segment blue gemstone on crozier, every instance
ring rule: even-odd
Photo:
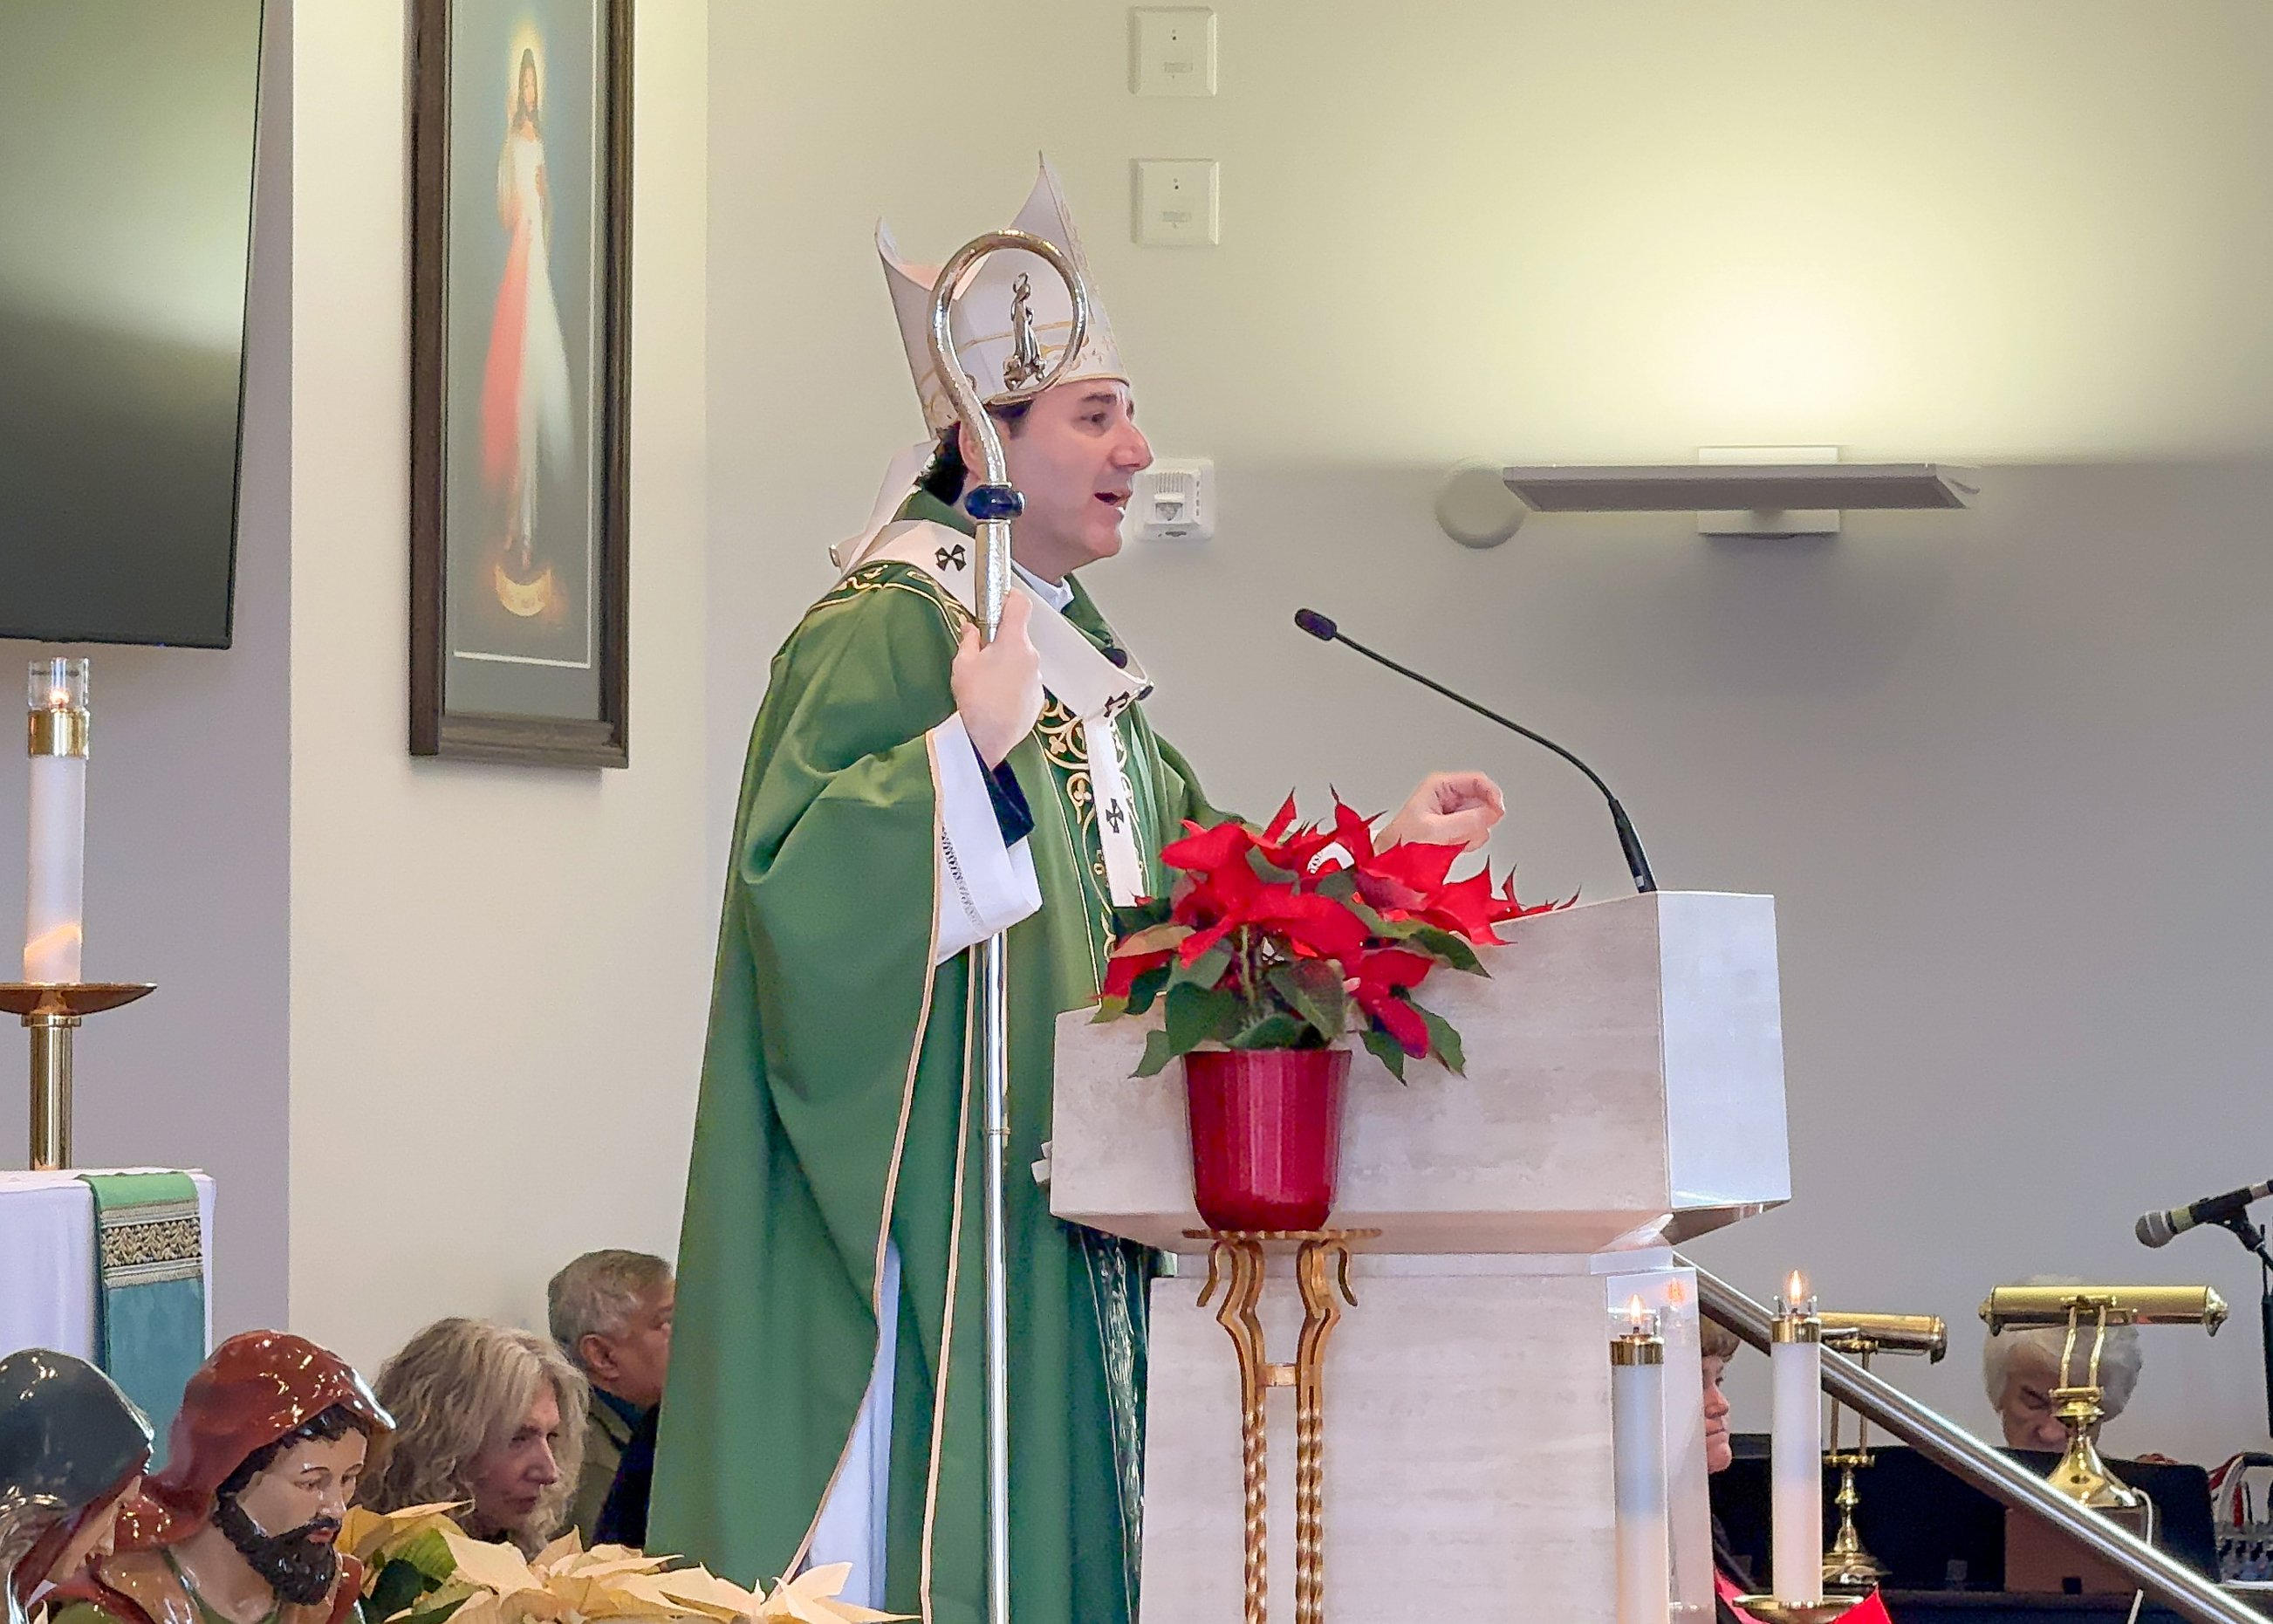
[[[979,523],[1016,519],[1023,512],[1024,498],[1018,491],[1009,485],[979,485],[964,496],[964,505],[971,516]]]

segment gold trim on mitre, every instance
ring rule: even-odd
[[[1031,397],[1031,380],[1048,370],[1071,335],[1071,302],[1057,272],[1038,256],[1015,250],[991,254],[972,269],[957,292],[949,320],[956,357],[988,406],[1001,405]],[[1078,268],[1089,291],[1089,334],[1082,353],[1056,381],[1128,378],[1056,173],[1044,158],[1034,188],[1011,226],[1059,245]],[[956,422],[951,398],[934,364],[929,335],[930,303],[939,267],[911,262],[902,256],[888,228],[879,223],[877,244],[927,429],[935,438]]]

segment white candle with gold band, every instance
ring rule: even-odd
[[[22,973],[27,983],[72,984],[82,981],[85,806],[89,723],[87,661],[57,658],[32,662],[27,689],[27,746],[30,784],[26,940]]]
[[[1669,1600],[1669,1539],[1666,1474],[1663,1342],[1657,1334],[1656,1318],[1635,1297],[1628,1304],[1624,1332],[1611,1340],[1615,1530],[1617,1557],[1617,1624],[1666,1624]]]
[[[1820,1378],[1820,1325],[1804,1277],[1796,1272],[1790,1276],[1772,1328],[1772,1397],[1773,1577],[1775,1599],[1789,1605],[1820,1601],[1822,1581],[1822,1492]]]

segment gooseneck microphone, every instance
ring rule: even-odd
[[[1338,643],[1563,757],[1586,777],[1603,796],[1612,817],[1621,848],[1638,892],[1647,894],[1658,890],[1643,847],[1623,807],[1601,777],[1583,761],[1560,744],[1390,658],[1341,633],[1332,620],[1309,608],[1301,608],[1294,614],[1294,624],[1303,632],[1324,642]]]
[[[2166,1244],[2177,1235],[2202,1224],[2224,1225],[2243,1215],[2248,1207],[2273,1193],[2273,1180],[2201,1199],[2185,1207],[2146,1213],[2138,1219],[2134,1231],[2141,1244],[2156,1249]]]

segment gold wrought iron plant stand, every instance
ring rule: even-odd
[[[1224,1289],[1216,1316],[1234,1342],[1241,1376],[1244,1529],[1244,1624],[1265,1624],[1267,1611],[1267,1431],[1264,1400],[1270,1387],[1292,1387],[1297,1398],[1294,1624],[1324,1624],[1323,1510],[1324,1470],[1324,1367],[1326,1347],[1346,1304],[1356,1305],[1349,1283],[1350,1244],[1379,1237],[1378,1229],[1327,1229],[1304,1231],[1187,1230],[1186,1237],[1210,1241],[1208,1277],[1198,1303],[1204,1307],[1221,1285]],[[1295,1278],[1305,1313],[1295,1358],[1292,1364],[1270,1362],[1257,1309],[1264,1282],[1269,1249],[1294,1248]]]

